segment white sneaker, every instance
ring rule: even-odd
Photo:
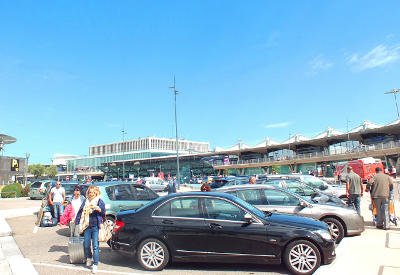
[[[92,268],[92,272],[94,275],[97,271],[97,265],[93,265]]]
[[[93,259],[91,258],[87,258],[86,261],[86,266],[88,267],[92,266]]]

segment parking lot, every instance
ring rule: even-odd
[[[8,216],[7,221],[12,229],[14,238],[24,257],[29,259],[39,274],[87,274],[91,271],[83,265],[69,263],[67,244],[69,231],[66,227],[54,227],[40,228],[36,234],[32,233],[36,217],[31,209],[39,208],[40,201],[35,201],[20,199],[16,201],[0,201],[1,211]],[[400,256],[400,228],[393,225],[389,231],[377,230],[372,224],[372,217],[368,208],[369,198],[367,194],[362,201],[362,211],[366,224],[366,230],[361,236],[347,237],[337,246],[337,258],[332,264],[320,267],[315,274],[382,274],[387,275],[400,274],[400,265],[398,260]],[[159,273],[166,274],[197,274],[208,272],[215,274],[288,274],[287,269],[282,265],[278,266],[270,265],[217,264],[201,263],[173,263]],[[106,244],[101,243],[100,262],[98,274],[146,274],[151,273],[142,270],[135,259],[113,252]],[[22,209],[29,209],[28,214],[21,216]],[[20,211],[20,215],[11,215]]]

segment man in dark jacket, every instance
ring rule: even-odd
[[[377,174],[370,180],[369,187],[371,191],[371,197],[375,206],[377,210],[377,222],[376,224],[377,228],[388,230],[390,226],[389,223],[389,213],[388,209],[389,201],[389,193],[393,188],[393,181],[391,177],[383,173],[381,168],[377,167],[375,170]]]

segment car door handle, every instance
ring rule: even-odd
[[[222,225],[214,223],[212,223],[209,225],[210,229],[221,229],[224,227]]]
[[[174,223],[172,220],[163,220],[162,223],[165,224],[166,224],[170,225]]]

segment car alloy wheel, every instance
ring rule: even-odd
[[[138,260],[142,267],[147,270],[153,271],[162,270],[167,264],[169,260],[169,252],[166,246],[162,242],[157,239],[145,239],[140,245],[138,251]]]
[[[318,267],[320,266],[321,262],[321,258],[320,253],[317,247],[312,243],[308,241],[304,240],[298,240],[290,243],[287,247],[285,251],[284,257],[284,261],[288,269],[294,274],[303,274],[301,275],[313,274]]]
[[[344,236],[344,229],[342,224],[337,219],[333,218],[326,218],[321,221],[325,222],[328,225],[331,231],[333,239],[335,240],[336,244],[339,244],[343,238]]]

